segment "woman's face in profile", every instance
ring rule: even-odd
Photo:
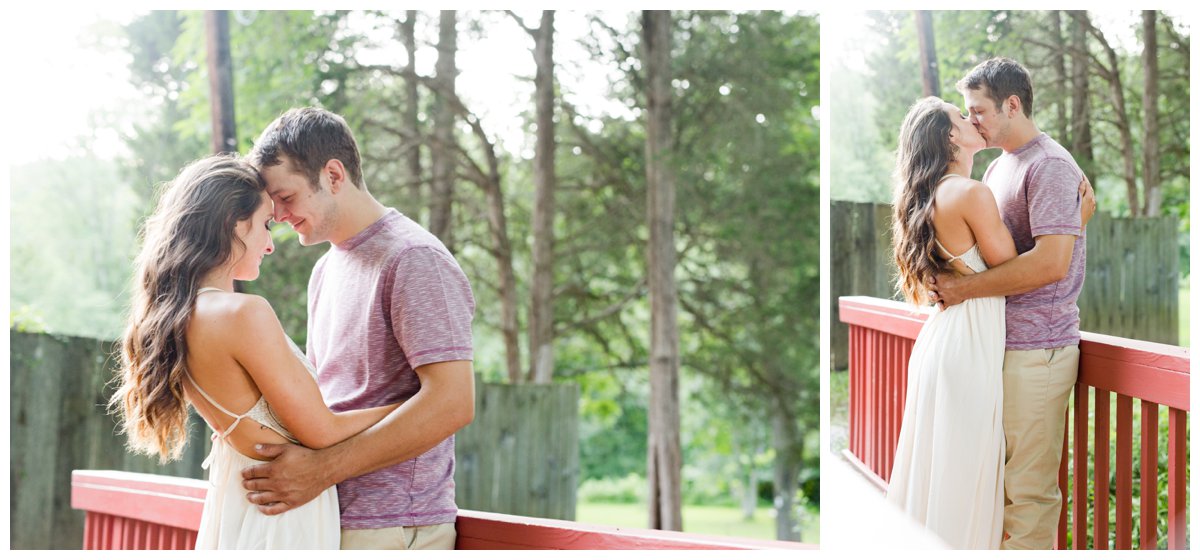
[[[986,141],[972,123],[970,118],[961,112],[959,108],[948,102],[944,102],[943,110],[951,120],[952,126],[950,136],[952,142],[962,148],[974,152],[986,148]]]
[[[233,262],[232,270],[234,279],[247,281],[257,279],[263,258],[274,251],[272,236],[269,227],[272,222],[273,206],[272,202],[265,191],[261,195],[261,201],[259,207],[248,220],[238,222],[235,232],[237,236],[245,246],[244,250],[235,242],[231,258]]]

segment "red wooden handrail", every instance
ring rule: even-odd
[[[1059,522],[1056,547],[1067,548],[1068,510],[1072,519],[1072,548],[1088,548],[1087,520],[1091,517],[1096,537],[1089,541],[1094,548],[1108,548],[1110,537],[1116,549],[1132,548],[1132,495],[1135,437],[1140,451],[1137,458],[1141,481],[1140,548],[1157,548],[1158,487],[1160,451],[1158,447],[1158,406],[1167,407],[1168,424],[1167,467],[1168,486],[1167,547],[1172,549],[1187,548],[1187,414],[1190,409],[1190,349],[1085,332],[1081,339],[1079,375],[1068,417],[1068,427],[1059,479],[1065,502]],[[929,312],[892,300],[858,296],[838,298],[840,320],[849,325],[849,448],[844,455],[881,488],[885,488],[894,457],[907,386],[907,364],[912,345]],[[1109,476],[1115,467],[1116,528],[1108,527],[1110,500]],[[1141,425],[1133,431],[1133,400],[1140,401]],[[1093,480],[1087,480],[1089,448],[1094,455]],[[1116,441],[1115,457],[1110,457],[1110,438]],[[1115,426],[1110,418],[1113,405],[1117,411]],[[1095,399],[1095,414],[1090,413],[1089,401]],[[1094,420],[1094,429],[1089,430],[1089,419]]]
[[[72,508],[86,511],[83,549],[194,549],[208,483],[186,478],[114,471],[75,470],[72,474]],[[464,510],[458,510],[456,548],[481,550],[648,549],[697,550],[816,549],[815,545],[793,542],[710,536],[670,531],[627,529],[555,520]]]

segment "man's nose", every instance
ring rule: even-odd
[[[272,216],[275,222],[284,222],[289,215],[285,208],[283,204],[275,203],[274,206]]]

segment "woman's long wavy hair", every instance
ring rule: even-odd
[[[899,132],[896,165],[893,176],[895,183],[893,198],[893,234],[894,256],[898,269],[897,288],[907,301],[917,306],[929,303],[926,285],[947,263],[936,250],[933,216],[935,187],[946,173],[957,155],[958,147],[950,141],[952,122],[944,111],[941,98],[927,97],[916,102],[907,113]]]
[[[122,344],[121,367],[116,380],[118,386],[108,406],[119,415],[131,451],[159,456],[162,462],[179,458],[187,439],[187,408],[182,385],[187,365],[186,331],[200,284],[206,274],[229,261],[236,243],[246,250],[235,230],[239,221],[247,220],[258,210],[265,185],[255,168],[239,157],[222,154],[196,161],[185,167],[175,179],[162,187],[156,209],[143,226],[143,247],[135,262],[132,306]]]

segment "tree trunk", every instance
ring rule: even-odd
[[[211,137],[211,147],[214,154],[225,153],[237,153],[238,147],[236,132],[232,75],[232,64],[228,12],[224,11],[206,11],[204,15],[206,36],[207,62],[210,89]],[[245,291],[244,281],[234,280],[234,291],[240,293]]]
[[[1142,57],[1144,74],[1143,107],[1144,113],[1143,166],[1143,191],[1145,215],[1153,218],[1160,214],[1162,200],[1159,143],[1158,105],[1159,89],[1158,50],[1157,44],[1156,12],[1150,10],[1142,11],[1143,19],[1143,38],[1144,48]]]
[[[1072,17],[1076,18],[1097,41],[1103,50],[1108,62],[1107,67],[1100,61],[1094,62],[1100,75],[1109,84],[1112,104],[1121,143],[1120,147],[1123,163],[1123,177],[1126,183],[1127,198],[1132,216],[1143,216],[1144,212],[1140,205],[1136,177],[1135,151],[1133,146],[1131,126],[1125,101],[1124,90],[1121,79],[1119,57],[1100,30],[1093,26],[1085,12],[1072,12]]]
[[[448,97],[455,96],[456,61],[456,11],[443,9],[440,13],[438,51],[438,56],[435,66],[438,93],[434,106],[434,141],[431,148],[432,177],[430,211],[430,232],[440,239],[453,252],[452,219],[452,200],[456,153],[454,141],[454,130],[455,116],[450,107]]]
[[[537,125],[534,167],[535,194],[532,225],[534,271],[531,290],[532,296],[529,321],[530,377],[534,383],[551,383],[554,370],[553,287],[555,192],[556,188],[555,165],[554,80],[553,42],[554,30],[554,11],[543,11],[540,26],[533,35],[535,44],[533,53],[537,68],[535,78],[536,121]]]
[[[757,498],[758,472],[753,460],[754,455],[753,450],[750,454],[751,460],[746,463],[745,470],[745,488],[742,494],[741,507],[743,521],[752,521],[757,505]]]
[[[940,96],[940,90],[935,42],[930,11],[918,10],[915,15],[919,41],[920,59],[923,88],[924,96]]]
[[[1071,50],[1072,54],[1071,73],[1072,94],[1071,131],[1071,152],[1087,176],[1096,182],[1091,123],[1089,80],[1089,63],[1086,35],[1086,27],[1077,21],[1071,27]]]
[[[234,98],[232,76],[232,67],[228,13],[224,11],[205,11],[205,18],[207,53],[207,62],[209,77],[213,153],[238,152],[238,145],[235,127]]]
[[[400,25],[401,39],[407,53],[405,86],[406,96],[406,103],[403,114],[404,126],[411,136],[405,143],[408,147],[404,154],[409,177],[407,190],[412,211],[419,212],[417,205],[423,200],[422,191],[422,171],[420,147],[419,96],[416,74],[416,50],[415,27],[417,11],[408,9],[404,22]]]
[[[779,395],[776,406],[772,408],[772,437],[776,455],[774,463],[774,475],[776,522],[776,540],[799,541],[801,536],[796,526],[798,521],[792,516],[795,506],[795,494],[798,488],[798,481],[802,458],[802,440],[794,417],[789,412],[791,404],[782,400],[790,397]]]
[[[1051,41],[1055,50],[1051,53],[1055,79],[1056,102],[1055,107],[1055,129],[1059,142],[1064,145],[1071,145],[1071,137],[1067,113],[1067,101],[1068,97],[1066,90],[1069,79],[1066,68],[1066,44],[1062,32],[1062,20],[1060,11],[1050,11]]]
[[[674,272],[676,258],[673,232],[675,195],[673,165],[672,108],[672,92],[670,84],[671,13],[667,11],[643,11],[642,42],[646,84],[646,136],[647,212],[649,225],[648,270],[651,317],[650,366],[650,395],[647,475],[650,487],[650,529],[682,530],[681,507],[681,459],[678,375],[679,366],[677,320],[677,299]]]
[[[510,381],[521,376],[520,360],[519,327],[517,316],[517,297],[511,245],[508,234],[505,208],[498,162],[495,155],[495,148],[487,139],[481,128],[477,128],[476,133],[488,157],[488,175],[483,184],[488,204],[488,214],[489,230],[499,274],[499,284],[498,289],[501,301],[501,331],[505,346],[506,367]]]

